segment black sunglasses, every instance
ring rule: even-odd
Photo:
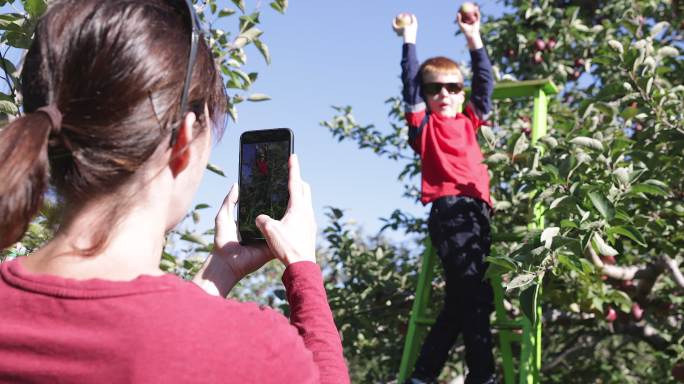
[[[464,83],[438,83],[434,82],[432,83],[427,83],[422,85],[423,90],[425,94],[430,95],[434,95],[439,93],[444,87],[448,93],[452,94],[456,94],[462,91],[464,87]]]
[[[190,16],[191,26],[191,42],[189,55],[181,98],[180,105],[180,116],[179,121],[181,125],[183,118],[187,111],[189,91],[193,70],[197,55],[199,40],[204,34],[200,27],[200,21],[192,3],[191,0],[184,0],[187,9]],[[173,146],[176,141],[178,128],[175,125],[171,133],[171,140],[170,145]]]

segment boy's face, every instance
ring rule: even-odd
[[[454,117],[460,111],[465,98],[463,88],[463,80],[460,72],[428,72],[423,75],[422,83],[423,91],[429,111],[448,117]]]

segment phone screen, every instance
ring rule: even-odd
[[[288,183],[289,175],[288,160],[292,150],[292,132],[288,129],[271,129],[273,130],[249,131],[244,133],[241,137],[240,160],[238,226],[243,243],[264,241],[263,237],[255,224],[256,217],[261,214],[265,214],[279,221],[284,215],[287,208],[289,198]]]

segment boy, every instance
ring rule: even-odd
[[[406,104],[405,116],[409,126],[409,144],[420,155],[422,164],[422,204],[432,203],[428,224],[431,241],[441,260],[445,274],[446,290],[444,306],[424,342],[410,383],[435,382],[459,333],[463,332],[468,372],[466,383],[495,383],[491,333],[489,319],[493,306],[492,288],[484,278],[487,265],[484,261],[490,249],[490,226],[491,204],[489,193],[489,176],[477,141],[476,132],[482,122],[483,115],[490,111],[493,82],[491,66],[479,32],[480,15],[477,9],[473,24],[465,24],[459,12],[458,22],[469,46],[473,69],[472,94],[464,112],[460,112],[465,99],[463,88],[463,77],[456,63],[446,57],[438,57],[427,60],[419,68],[416,53],[417,20],[413,14],[400,14],[395,21],[395,30],[403,35],[402,75],[404,100]]]

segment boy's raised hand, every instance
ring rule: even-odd
[[[457,14],[457,19],[456,21],[464,35],[470,49],[473,50],[481,48],[483,45],[480,33],[480,22],[481,18],[479,6],[472,3],[464,3]]]
[[[418,24],[417,19],[415,15],[410,13],[400,13],[393,19],[392,26],[395,32],[399,35],[403,37],[404,43],[408,43],[415,44],[416,42]]]

